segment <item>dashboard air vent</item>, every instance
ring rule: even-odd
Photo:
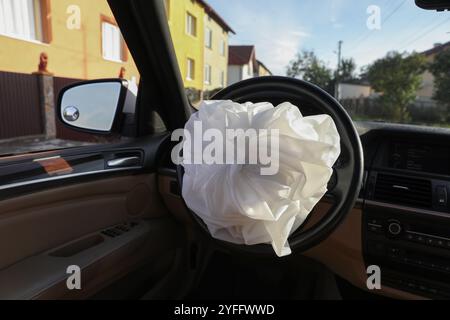
[[[374,198],[376,200],[390,203],[406,205],[414,207],[421,207],[428,208],[432,207],[432,186],[430,180],[420,179],[394,175],[384,174],[378,174],[376,182]]]

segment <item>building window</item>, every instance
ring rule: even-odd
[[[42,29],[42,18],[40,1],[36,0],[0,0],[0,34],[10,36],[21,39],[39,41],[43,40]]]
[[[189,13],[187,13],[186,26],[186,32],[190,35],[195,37],[197,34],[197,20],[194,16]]]
[[[224,88],[225,86],[225,72],[223,71],[221,71],[221,87]]]
[[[205,33],[205,45],[206,47],[211,49],[212,47],[212,40],[213,34],[211,29],[210,28],[206,28]]]
[[[122,37],[118,26],[108,22],[102,22],[102,44],[103,58],[107,60],[122,62],[124,54],[124,46]]]
[[[221,56],[225,56],[226,50],[226,45],[225,40],[222,39],[220,43],[220,47],[219,49]]]
[[[205,84],[211,84],[211,79],[212,67],[210,65],[206,64],[205,66],[204,75],[204,80]]]
[[[187,74],[186,78],[189,80],[194,80],[195,78],[195,61],[192,59],[188,58],[187,61]]]
[[[251,61],[248,66],[247,72],[248,74],[248,76],[253,76],[253,65]]]

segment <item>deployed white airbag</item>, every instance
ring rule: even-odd
[[[207,101],[202,103],[198,112],[192,115],[185,127],[182,164],[185,170],[182,189],[182,195],[188,207],[203,220],[214,238],[238,244],[255,245],[269,242],[278,256],[291,254],[287,238],[304,222],[308,215],[327,190],[326,186],[332,174],[332,166],[340,154],[340,138],[332,118],[327,115],[319,115],[303,117],[298,108],[290,103],[283,103],[275,107],[269,103],[250,103],[240,104],[229,101]],[[233,157],[243,148],[235,145],[231,147],[247,129],[256,129],[256,136],[249,134],[247,142],[244,146],[247,151],[244,164]],[[210,154],[218,161],[205,160],[205,154]],[[251,137],[256,138],[258,142],[256,148],[251,142]],[[234,137],[227,129],[243,129],[234,132]],[[211,147],[213,142],[218,143],[223,148]],[[254,158],[253,151],[258,157],[257,162],[250,162]],[[261,150],[266,151],[265,157],[261,158]],[[204,135],[198,134],[200,128]],[[266,143],[267,149],[261,148]],[[226,154],[231,150],[233,155]],[[218,137],[220,132],[223,138]],[[198,161],[203,156],[202,162]]]

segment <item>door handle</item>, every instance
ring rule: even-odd
[[[136,156],[131,156],[133,157],[129,157],[119,158],[107,161],[107,166],[110,167],[128,167],[133,166],[140,165],[141,159],[140,157]]]

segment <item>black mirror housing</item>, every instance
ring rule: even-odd
[[[97,80],[78,82],[64,88],[60,93],[58,98],[57,111],[58,119],[66,126],[72,129],[88,133],[97,134],[106,134],[121,133],[124,125],[124,119],[127,114],[134,114],[135,110],[137,90],[130,90],[130,83],[122,79],[102,79]]]
[[[423,9],[430,10],[435,10],[439,11],[450,10],[450,0],[415,0],[416,5],[421,8]]]

